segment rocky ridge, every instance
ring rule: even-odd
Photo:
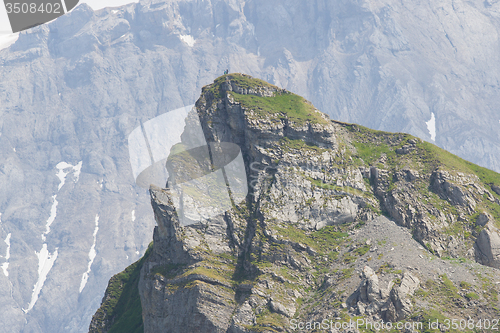
[[[195,109],[208,142],[232,142],[240,146],[247,170],[249,193],[245,201],[235,202],[232,209],[203,223],[184,226],[180,223],[168,189],[151,187],[151,201],[156,221],[151,253],[145,258],[137,288],[141,297],[144,332],[293,332],[293,323],[329,319],[340,321],[359,316],[372,320],[399,321],[424,321],[437,318],[498,316],[498,287],[493,281],[500,278],[497,270],[483,265],[495,266],[500,197],[494,189],[500,184],[500,175],[470,163],[408,134],[380,132],[359,126],[330,120],[302,98],[262,81],[240,74],[222,76],[203,90]],[[96,329],[101,319],[94,317],[90,332],[108,332]]]

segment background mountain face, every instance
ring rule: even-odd
[[[0,259],[0,331],[19,332],[84,332],[98,305],[109,277],[140,257],[150,242],[154,221],[147,193],[135,186],[128,158],[127,136],[139,124],[178,107],[194,103],[203,85],[210,83],[227,68],[232,72],[245,72],[304,96],[334,119],[362,124],[378,129],[409,132],[426,140],[432,140],[426,124],[434,114],[437,144],[458,155],[495,170],[500,171],[499,116],[495,109],[499,101],[498,37],[500,5],[494,1],[475,2],[443,1],[403,3],[394,1],[204,1],[147,2],[94,12],[84,4],[52,23],[21,34],[19,40],[9,48],[0,51]],[[95,239],[96,257],[91,253]]]

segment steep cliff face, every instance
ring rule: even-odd
[[[207,142],[233,142],[241,148],[246,169],[249,195],[227,211],[202,222],[182,225],[175,207],[171,188],[150,188],[151,200],[156,222],[152,251],[143,264],[139,284],[145,332],[290,332],[298,322],[330,320],[345,321],[356,315],[372,320],[399,321],[425,321],[436,318],[494,317],[498,315],[497,286],[491,280],[499,277],[497,270],[483,265],[494,266],[498,247],[496,225],[500,215],[500,196],[493,190],[500,182],[500,175],[477,166],[407,134],[395,134],[370,130],[361,126],[331,121],[305,100],[284,90],[244,75],[233,74],[224,76],[204,88],[191,116],[199,117]]]

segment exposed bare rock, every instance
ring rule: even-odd
[[[467,204],[466,195],[464,191],[460,186],[456,185],[451,181],[452,177],[448,172],[444,171],[434,171],[431,177],[431,189],[443,198],[449,199],[452,203],[457,204],[464,206]]]
[[[283,315],[289,318],[293,317],[295,313],[296,309],[294,306],[289,306],[287,307],[277,301],[271,300],[269,304],[272,311]]]
[[[492,217],[489,214],[485,213],[481,213],[477,218],[475,224],[482,227],[484,226],[490,221],[492,221]]]
[[[386,320],[393,322],[399,321],[405,318],[412,313],[413,305],[409,298],[419,286],[420,280],[408,272],[405,272],[400,286],[396,286],[391,289],[390,294],[390,303],[383,306],[387,309],[385,315]],[[384,309],[381,311],[384,312]]]
[[[500,186],[494,185],[491,186],[491,187],[494,192],[499,195],[500,195]]]
[[[391,281],[386,289],[380,288],[378,277],[370,267],[364,266],[363,270],[361,283],[356,291],[347,299],[347,304],[357,309],[358,313],[362,315],[377,316],[391,322],[395,322],[404,319],[411,313],[413,306],[409,298],[419,286],[419,279],[408,272],[404,272],[401,283],[398,287]]]
[[[498,228],[495,227],[492,222],[488,222],[485,227],[481,232],[478,237],[475,244],[476,250],[476,257],[478,261],[485,265],[497,268],[500,268],[500,236]]]

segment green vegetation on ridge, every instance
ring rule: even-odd
[[[139,260],[111,278],[105,293],[105,299],[94,316],[93,321],[97,318],[97,332],[103,332],[102,328],[106,328],[108,333],[143,333],[142,309],[138,287],[140,272],[144,263],[152,250],[152,242],[143,257]]]
[[[303,98],[297,95],[288,92],[284,92],[280,94],[276,93],[273,97],[263,97],[252,95],[244,95],[233,92],[231,94],[235,100],[245,107],[252,110],[260,117],[273,116],[275,119],[286,118],[290,121],[300,125],[304,124],[307,122],[323,124],[328,124],[327,120],[323,118],[322,114],[314,108],[315,107]]]
[[[239,94],[234,91],[230,92],[232,97],[243,106],[254,111],[258,117],[272,117],[277,121],[281,119],[286,119],[299,125],[302,125],[308,122],[323,124],[328,124],[328,121],[323,114],[319,111],[308,101],[302,97],[270,84],[262,80],[238,73],[234,73],[221,76],[215,80],[213,84],[204,87],[203,92],[211,92],[215,101],[222,98],[222,85],[226,82],[231,82],[244,90],[252,89],[256,91],[266,88],[274,90],[274,96],[270,97],[262,97],[250,94]]]
[[[374,130],[358,125],[350,124],[346,126],[351,132],[355,134],[356,139],[353,143],[358,152],[358,156],[370,165],[384,154],[388,157],[396,157],[400,159],[408,157],[408,155],[396,155],[395,149],[403,145],[410,139],[415,139],[417,142],[418,154],[408,154],[415,162],[419,162],[425,169],[425,171],[430,172],[437,168],[442,168],[446,170],[460,172],[477,175],[482,182],[486,185],[494,184],[500,187],[500,173],[485,168],[463,159],[431,143],[424,141],[405,133],[393,133]]]

